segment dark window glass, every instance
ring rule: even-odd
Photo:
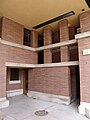
[[[10,77],[11,82],[12,81],[17,80],[19,80],[19,69],[17,68],[11,68]]]
[[[43,64],[44,62],[44,51],[39,51],[38,54],[38,64]]]
[[[60,48],[56,48],[52,49],[52,63],[55,63],[60,62]]]
[[[38,47],[44,46],[43,45],[43,36],[42,35],[38,35]]]
[[[24,43],[23,44],[27,46],[30,46],[31,38],[31,31],[27,29],[24,29]]]

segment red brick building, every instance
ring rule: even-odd
[[[76,28],[73,26],[69,27],[67,19],[64,19],[58,22],[58,26],[59,28],[57,32],[53,32],[52,27],[49,25],[45,25],[47,26],[43,27],[43,32],[41,37],[36,30],[29,30],[24,28],[24,26],[5,17],[0,18],[0,108],[7,107],[9,104],[8,97],[9,97],[21,94],[27,94],[27,96],[35,98],[49,101],[58,103],[62,103],[68,105],[75,100],[78,99],[80,100],[79,111],[80,113],[85,115],[86,111],[90,111],[87,106],[90,106],[90,79],[89,81],[90,75],[90,21],[90,10],[80,14],[79,17],[80,28],[81,33],[77,34]]]

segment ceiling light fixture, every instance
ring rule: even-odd
[[[67,17],[71,16],[75,14],[73,11],[71,11],[69,12],[64,14],[52,19],[40,24],[33,27],[35,29],[37,29],[49,24],[57,21]]]
[[[90,0],[85,0],[89,8],[90,8]]]

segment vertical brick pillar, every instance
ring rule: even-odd
[[[84,12],[80,14],[80,26],[81,32],[85,32],[90,31],[90,10],[85,12]]]
[[[64,41],[69,40],[69,35],[68,22],[65,18],[64,20],[60,21],[59,24],[60,38],[60,42]],[[69,67],[64,67],[64,75],[69,77],[67,77],[67,81],[66,85],[68,89],[67,88],[67,92],[69,96],[70,98],[71,96],[71,84],[70,71]],[[63,46],[59,48],[61,49],[60,50],[61,54],[60,53],[61,57],[61,62],[64,62],[69,61],[69,53],[68,46]],[[63,78],[64,80],[64,77]]]
[[[10,101],[6,100],[6,68],[4,63],[0,64],[0,108],[1,108],[9,106],[9,102]]]
[[[34,48],[38,47],[38,32],[34,30],[31,30],[31,47],[35,47]],[[38,63],[38,53],[36,52],[33,53],[34,57],[35,58],[32,58],[34,63]]]
[[[80,39],[79,37],[78,42],[78,47],[79,57],[79,61],[80,77],[80,100],[79,113],[85,115],[89,118],[90,118],[90,55],[88,49],[90,50],[90,38],[87,33],[86,33],[84,38],[84,35],[83,38]],[[90,31],[90,10],[85,12],[84,12],[80,14],[80,28],[82,33],[81,34],[82,36],[83,32],[88,32]],[[86,54],[83,54],[83,50],[87,50]]]
[[[44,46],[47,45],[52,44],[52,30],[51,26],[46,26],[44,29]],[[52,63],[52,49],[47,49],[45,50],[44,51],[44,63]]]
[[[68,25],[68,21],[66,19],[59,22],[60,38],[60,42],[64,41],[69,40],[69,32]],[[68,46],[64,46],[60,48],[61,54],[61,62],[69,61],[69,53]]]
[[[31,30],[31,46],[35,48],[38,47],[38,32],[34,30]]]

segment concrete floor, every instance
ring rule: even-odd
[[[24,95],[22,95],[18,96],[9,98],[10,102],[10,106],[8,108],[0,109],[0,120],[90,120],[84,116],[83,116],[79,114],[78,115],[77,108],[77,103],[74,103],[68,106],[54,103],[44,101],[40,100],[37,100],[29,98],[28,97]],[[38,110],[44,110],[48,111],[48,115],[44,116],[36,116],[34,113]],[[5,119],[2,119],[3,118]]]

